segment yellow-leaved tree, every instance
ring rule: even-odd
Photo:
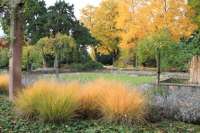
[[[94,19],[96,7],[95,7],[91,5],[89,5],[85,6],[81,11],[81,14],[80,19],[88,29],[92,30],[95,23],[95,20]]]
[[[190,36],[194,31],[197,27],[197,25],[196,25],[192,22],[191,17],[193,14],[193,12],[190,7],[185,0],[120,0],[118,3],[118,10],[119,16],[117,19],[117,28],[121,31],[120,35],[121,39],[121,47],[124,48],[136,47],[137,42],[145,37],[155,33],[157,33],[164,30],[169,32],[171,34],[172,38],[174,41],[178,41],[182,38],[186,38]],[[157,47],[157,55],[158,79],[158,83],[159,85],[160,77],[160,54],[159,50],[162,46],[164,42],[161,42],[157,43],[161,46]]]
[[[116,19],[118,14],[117,11],[117,0],[103,0],[98,7],[87,6],[83,9],[82,10],[81,20],[87,28],[89,28],[93,36],[98,40],[99,44],[97,50],[100,54],[108,54],[112,56],[113,58],[113,60],[115,60],[119,50],[118,46],[119,42],[118,35],[118,31],[116,27]]]
[[[162,31],[163,29],[167,29],[171,34],[174,40],[178,40],[183,37],[189,37],[197,27],[193,24],[191,20],[191,16],[193,13],[191,9],[184,0],[120,0],[118,6],[118,10],[119,16],[117,19],[117,26],[121,31],[121,46],[125,46],[132,45],[136,44],[136,42],[146,36],[156,32]]]

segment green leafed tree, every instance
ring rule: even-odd
[[[76,21],[75,24],[75,25],[72,31],[72,35],[74,39],[75,39],[77,44],[79,45],[86,46],[95,46],[97,44],[97,40],[93,37],[88,28],[85,27],[80,21]]]
[[[77,45],[74,39],[71,37],[65,34],[58,33],[54,38],[50,37],[45,37],[40,39],[36,44],[38,49],[41,53],[43,57],[43,66],[46,67],[50,65],[51,67],[52,62],[49,62],[53,60],[53,61],[55,65],[55,57],[59,58],[59,61],[57,62],[62,62],[67,63],[69,59],[70,60],[75,60],[71,58],[74,56],[72,55],[76,53]]]
[[[37,45],[36,43],[38,49],[36,49],[40,51],[43,58],[43,67],[46,68],[48,66],[47,61],[48,60],[52,58],[54,54],[53,43],[53,39],[48,37],[43,37],[45,38],[41,38],[37,43]]]
[[[26,0],[24,7],[24,15],[26,24],[25,25],[25,30],[26,38],[31,41],[32,44],[36,43],[39,39],[48,35],[49,33],[47,26],[47,20],[48,22],[47,16],[47,12],[46,5],[44,0]]]
[[[40,68],[42,65],[42,56],[39,50],[37,50],[36,46],[32,45],[29,45],[27,42],[26,44],[23,48],[22,61],[22,69],[25,70],[30,71],[36,69],[36,68]]]
[[[69,35],[71,34],[72,27],[74,27],[74,23],[76,19],[74,15],[74,6],[69,4],[64,1],[57,1],[55,4],[55,5],[49,7],[48,10],[48,23],[47,23],[49,31],[50,32],[55,36],[57,33],[61,33]]]
[[[146,64],[155,66],[157,54],[157,49],[160,49],[162,54],[168,47],[175,44],[175,43],[172,38],[171,34],[166,30],[164,30],[146,37],[138,42],[137,53],[138,59],[140,63],[141,64],[145,65]]]
[[[9,28],[10,14],[10,6],[8,0],[0,0],[0,22],[3,29],[5,33],[9,34]]]
[[[65,58],[66,55],[69,55],[68,52],[73,52],[73,49],[77,48],[76,47],[76,45],[74,39],[72,37],[58,33],[56,36],[55,36],[53,45],[54,49],[55,60],[54,61],[54,66],[56,73],[56,77],[59,78],[59,63],[61,58]]]
[[[200,26],[200,1],[198,0],[188,0],[189,5],[192,7],[195,12],[194,11],[194,15],[193,18],[196,23]]]

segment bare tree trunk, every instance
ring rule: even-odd
[[[190,66],[190,83],[199,84],[200,84],[200,56],[194,56],[192,59]]]
[[[19,4],[18,2],[18,4],[14,6],[12,5],[10,6],[13,7],[11,13],[11,26],[10,35],[11,33],[10,54],[9,69],[9,96],[10,100],[13,100],[15,93],[16,95],[17,90],[21,88],[22,87],[21,78],[22,80],[21,62],[22,49],[23,39],[23,23],[22,10],[23,8],[21,3]],[[17,2],[16,1],[12,1],[14,2],[13,4]]]
[[[135,68],[139,67],[138,66],[138,61],[137,54],[135,54]]]
[[[47,68],[47,64],[44,56],[43,57],[43,67],[44,69]]]
[[[56,77],[58,80],[59,76],[59,66],[58,55],[57,54],[55,55],[54,66]]]

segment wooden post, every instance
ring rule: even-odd
[[[190,64],[190,83],[195,84],[200,84],[200,56],[198,55],[195,56],[194,55]]]
[[[138,62],[137,53],[135,53],[135,68],[139,67],[138,66]]]
[[[159,87],[160,83],[160,76],[161,72],[160,63],[160,56],[161,58],[160,54],[160,50],[161,49],[157,48],[157,84]]]
[[[23,39],[23,16],[22,18],[23,12],[23,5],[22,0],[11,0],[11,4],[10,2],[11,8],[11,15],[10,19],[11,23],[10,28],[10,40],[11,38],[10,45],[10,51],[9,70],[9,99],[12,100],[13,100],[15,93],[16,95],[17,90],[21,88],[22,87],[21,78],[22,80],[21,62],[22,49]]]

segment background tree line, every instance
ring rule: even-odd
[[[200,2],[197,0],[175,0],[177,1],[169,0],[104,0],[96,7],[89,5],[82,10],[81,20],[86,27],[90,29],[90,33],[98,40],[98,44],[95,48],[97,55],[97,60],[100,61],[104,57],[111,57],[110,64],[113,64],[119,67],[136,66],[141,66],[156,67],[157,49],[160,49],[161,53],[161,60],[162,68],[168,70],[179,70],[184,71],[188,70],[188,66],[191,59],[199,50],[199,26]]]
[[[199,45],[200,7],[200,2],[197,0],[188,0],[187,4],[185,0],[178,0],[174,2],[173,0],[104,0],[96,7],[89,5],[82,9],[80,21],[74,16],[74,7],[64,1],[57,1],[53,6],[47,7],[44,0],[26,0],[24,7],[24,16],[25,26],[24,24],[25,42],[23,56],[23,68],[27,70],[27,67],[37,68],[42,66],[53,67],[57,56],[59,57],[59,64],[69,64],[82,69],[82,64],[88,62],[92,66],[93,59],[104,64],[110,64],[118,67],[139,66],[156,67],[157,49],[160,49],[161,53],[161,64],[163,69],[170,70],[176,70],[187,71],[190,60],[194,55],[199,54]],[[9,11],[8,4],[5,2],[0,10],[1,20],[1,24],[9,40]],[[1,67],[7,67],[9,54],[6,48],[0,50],[1,57],[0,60]],[[56,40],[60,37],[66,38],[63,44]],[[91,57],[89,56],[87,51],[89,46],[90,50]]]
[[[53,67],[55,64],[55,60],[58,55],[59,60],[59,64],[84,64],[88,62],[93,62],[86,51],[88,46],[95,46],[97,41],[90,33],[88,29],[75,17],[74,12],[74,6],[61,0],[56,2],[53,6],[47,7],[44,0],[25,0],[24,7],[24,35],[23,58],[23,69],[32,69],[44,66],[45,67]],[[5,1],[0,11],[1,20],[0,18],[1,25],[5,33],[8,41],[9,40],[10,20],[9,1]],[[1,67],[8,67],[9,50],[6,48],[1,48],[0,53],[1,54],[0,61]],[[95,62],[92,63],[96,64]]]

